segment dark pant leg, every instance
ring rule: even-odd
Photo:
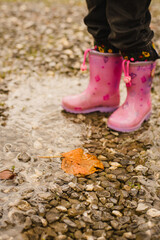
[[[106,4],[107,0],[86,0],[88,9],[89,11],[88,15],[84,18],[84,21],[88,28],[88,32],[92,35],[96,42],[97,42],[100,44],[104,44],[108,42],[108,36],[110,32],[110,28],[106,18]]]
[[[141,49],[149,43],[153,37],[153,30],[152,32],[149,26],[151,20],[151,16],[149,10],[148,10],[151,0],[107,0],[106,11],[106,13],[107,19],[111,29],[111,33],[110,33],[108,38],[111,44],[121,50],[136,49],[134,48]]]

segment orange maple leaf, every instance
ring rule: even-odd
[[[93,155],[86,153],[84,153],[84,150],[80,148],[76,149],[66,153],[62,153],[62,158],[63,156],[61,168],[67,173],[75,175],[89,175],[97,171],[103,170],[104,168],[104,167],[101,161],[97,159],[97,157]]]

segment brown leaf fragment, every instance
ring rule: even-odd
[[[66,153],[63,153],[62,155],[63,159],[62,160],[62,164],[61,166],[63,170],[67,173],[75,175],[89,175],[95,172],[100,171],[104,169],[103,163],[99,160],[98,160],[96,156],[86,153],[84,153],[84,150],[80,148],[79,148]]]
[[[15,173],[14,175],[13,171],[9,170],[5,170],[1,172],[0,173],[0,180],[4,180],[13,179],[15,177]]]

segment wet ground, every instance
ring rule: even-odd
[[[87,85],[88,73],[83,74],[79,70],[84,50],[92,45],[91,38],[88,34],[82,20],[86,12],[83,1],[58,1],[38,1],[0,1],[0,64],[1,68],[0,75],[0,171],[14,168],[17,175],[14,180],[0,181],[0,240],[39,239],[43,240],[56,239],[60,240],[83,239],[91,240],[97,239],[101,240],[110,239],[120,240],[131,239],[144,240],[153,239],[160,239],[160,139],[160,108],[159,61],[152,89],[153,103],[153,113],[149,121],[142,126],[140,130],[129,134],[115,132],[108,129],[106,123],[109,115],[96,113],[85,115],[78,115],[68,114],[63,111],[60,105],[62,97],[68,94],[81,92]],[[78,147],[82,147],[97,156],[104,162],[105,171],[93,174],[85,178],[78,178],[64,173],[61,169],[61,158],[42,159],[37,156],[58,155],[62,152],[69,151]],[[160,27],[158,27],[160,3],[154,1],[151,9],[153,16],[152,26],[155,31],[155,44],[160,52]],[[121,85],[122,102],[125,96],[124,85]]]

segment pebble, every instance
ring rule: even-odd
[[[116,175],[112,174],[106,174],[106,178],[112,181],[115,181],[116,179]]]
[[[136,209],[137,212],[143,212],[149,209],[149,206],[147,204],[143,203],[138,203],[138,205]]]
[[[117,178],[117,180],[124,182],[126,182],[130,177],[131,176],[125,175],[118,175]]]
[[[28,153],[24,152],[22,153],[20,153],[17,157],[19,161],[25,162],[25,163],[30,161],[31,159],[31,157]]]
[[[52,223],[52,228],[55,229],[56,232],[61,233],[62,233],[62,234],[67,232],[68,230],[68,226],[64,223],[57,222],[53,224]]]
[[[160,210],[154,209],[156,208],[152,208],[147,211],[147,215],[153,218],[156,217],[160,217]]]
[[[17,208],[23,211],[27,211],[31,209],[31,205],[26,201],[22,200],[21,199],[18,203],[17,207],[19,207]]]
[[[66,240],[67,239],[66,235],[59,235],[55,237],[57,238],[55,239],[60,240]]]
[[[119,221],[113,220],[110,222],[112,227],[117,230],[121,227],[120,226],[118,222]]]
[[[99,200],[100,200],[102,204],[106,204],[107,200],[106,197],[100,197]]]
[[[122,217],[123,216],[121,212],[114,210],[113,212],[112,210],[112,214],[118,217]]]
[[[65,223],[69,226],[75,228],[78,226],[72,221],[68,218],[64,218],[63,221]]]
[[[125,185],[123,186],[124,190],[125,190],[129,192],[131,190],[131,186]]]
[[[52,223],[60,219],[60,216],[59,211],[53,208],[54,209],[49,210],[49,212],[47,212],[46,217],[47,221],[50,223]]]
[[[142,165],[137,165],[139,166],[136,166],[134,170],[137,172],[139,171],[143,173],[144,175],[148,170],[148,168]]]
[[[37,140],[38,141],[35,141],[33,145],[35,149],[40,150],[42,148],[42,144]]]
[[[82,238],[82,232],[79,230],[77,230],[74,234],[75,239],[79,239],[78,240]]]
[[[107,160],[107,157],[103,156],[104,155],[99,155],[98,158],[100,161],[104,161]]]
[[[112,166],[108,169],[113,170],[114,170],[120,167],[122,167],[122,165],[117,162],[110,162],[108,163]]]
[[[48,223],[46,220],[47,219],[41,218],[41,220],[43,227],[45,227],[49,224]]]
[[[43,193],[39,193],[38,196],[40,198],[44,200],[47,200],[48,201],[53,199],[53,194],[48,192],[41,192]]]
[[[130,195],[135,196],[138,194],[138,189],[136,188],[132,188],[130,191]]]
[[[56,206],[56,209],[60,211],[61,212],[67,212],[67,208],[63,206],[59,205],[60,206]]]
[[[135,235],[132,234],[132,232],[125,232],[123,235],[124,238],[131,239],[135,239]]]
[[[130,173],[132,173],[134,171],[134,167],[131,165],[130,165],[125,169]]]
[[[93,191],[94,187],[94,185],[92,184],[88,184],[90,185],[86,185],[86,191]]]

